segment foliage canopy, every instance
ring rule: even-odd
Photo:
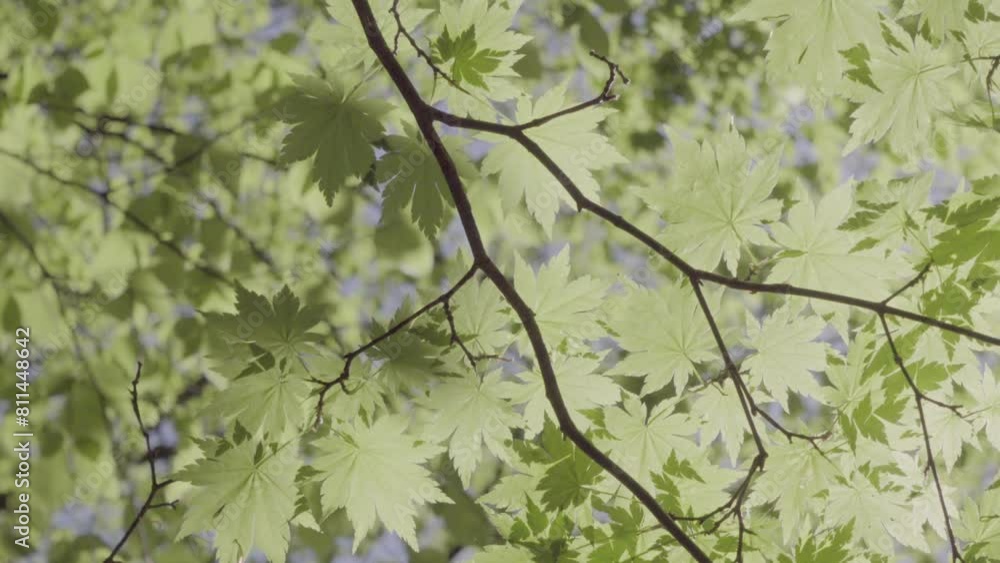
[[[995,479],[1000,441],[1000,132],[996,92],[1000,54],[1000,0],[586,0],[358,0],[250,2],[169,0],[70,3],[25,0],[1,5],[0,186],[2,357],[29,347],[32,367],[0,397],[5,428],[16,428],[15,391],[31,396],[31,550],[18,546],[7,527],[0,558],[21,561],[325,561],[354,552],[368,561],[578,562],[707,561],[783,562],[1000,561],[1000,487]],[[0,485],[6,507],[17,506],[22,488],[9,478]],[[30,345],[14,340],[18,327],[31,327]],[[4,474],[18,473],[16,456],[3,457]]]

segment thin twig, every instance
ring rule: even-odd
[[[449,299],[442,302],[443,308],[450,331],[450,342],[459,346],[472,366],[475,367],[477,363],[477,358],[467,347],[458,334],[451,306]]]
[[[453,87],[468,95],[472,95],[447,73],[442,70],[433,60],[431,56],[423,49],[419,45],[403,24],[398,9],[399,0],[394,0],[389,12],[393,15],[397,25],[397,30],[394,39],[394,46],[391,52],[394,57],[397,52],[399,37],[402,34],[413,48],[419,57],[424,60],[431,69],[435,78],[440,77]]]
[[[507,125],[454,115],[427,104],[424,110],[431,114],[434,120],[450,126],[487,132],[505,136],[516,141],[545,167],[575,202],[579,210],[591,212],[632,237],[656,253],[688,277],[710,282],[740,291],[785,295],[793,295],[855,307],[873,312],[911,320],[988,344],[1000,346],[1000,338],[924,315],[897,308],[885,303],[783,283],[762,283],[739,279],[696,268],[622,216],[586,196],[565,172],[536,142],[526,135],[519,125]]]
[[[702,290],[698,277],[688,276],[698,302],[722,357],[727,372],[734,385],[756,447],[757,451],[742,485],[738,497],[733,504],[732,510],[726,513],[716,524],[716,528],[721,525],[722,520],[733,514],[738,515],[739,537],[737,548],[737,561],[742,563],[743,540],[746,529],[742,516],[743,500],[752,480],[757,472],[763,471],[768,454],[756,426],[754,419],[754,413],[761,412],[754,400],[745,382],[730,355],[714,316]]]
[[[929,272],[933,264],[933,260],[928,262],[917,275],[904,285],[881,302],[883,304],[887,304],[895,298],[914,286],[920,282]]]
[[[319,386],[318,399],[317,405],[315,410],[314,427],[318,427],[322,422],[322,413],[327,393],[335,386],[340,386],[345,393],[349,393],[346,383],[350,377],[350,369],[354,359],[386,339],[396,334],[422,315],[439,305],[445,305],[447,311],[449,299],[470,281],[479,269],[479,265],[474,263],[472,267],[449,289],[388,329],[377,337],[369,341],[363,345],[343,355],[345,363],[340,374],[333,380],[325,381],[311,377],[310,382]],[[463,343],[462,348],[466,350]]]
[[[122,537],[114,547],[103,563],[113,563],[117,554],[121,551],[127,541],[148,511],[153,509],[167,507],[176,508],[177,501],[153,504],[153,501],[157,493],[174,482],[172,479],[160,481],[157,475],[154,456],[148,455],[146,457],[149,467],[151,482],[150,492]],[[143,435],[146,447],[148,453],[152,451],[150,435],[142,420],[138,402],[138,385],[142,371],[142,362],[137,362],[137,369],[131,384],[130,392],[132,408],[140,430]]]
[[[927,456],[927,464],[931,471],[940,503],[942,509],[953,561],[964,562],[951,523],[930,440],[930,435],[923,407],[923,402],[928,401],[957,413],[957,407],[945,405],[936,401],[930,400],[917,386],[899,353],[884,314],[880,314],[879,318],[895,361],[915,397],[923,439]]]

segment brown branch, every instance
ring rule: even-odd
[[[616,80],[619,76],[625,85],[630,84],[630,79],[623,73],[618,65],[603,55],[591,50],[589,55],[605,63],[609,69],[609,76],[600,92],[591,99],[545,116],[540,117],[521,124],[511,126],[521,131],[540,126],[558,118],[574,113],[608,102],[618,100],[618,95],[612,92]]]
[[[951,550],[952,561],[964,562],[952,526],[930,441],[930,436],[922,402],[927,401],[951,410],[957,414],[957,407],[944,405],[944,404],[930,399],[919,389],[904,363],[899,353],[884,314],[880,314],[879,318],[895,361],[915,397],[923,439],[927,456],[927,464],[931,471],[934,481],[940,505],[942,509]]]
[[[310,382],[319,386],[318,400],[315,412],[314,427],[318,427],[322,421],[322,413],[327,393],[334,387],[339,385],[345,393],[349,393],[346,384],[350,377],[350,369],[354,359],[373,347],[396,334],[420,317],[438,305],[443,305],[447,311],[451,311],[448,304],[450,300],[466,283],[470,281],[480,268],[478,264],[474,264],[452,287],[388,329],[377,337],[369,341],[363,345],[343,355],[345,363],[339,376],[332,380],[326,381],[311,377]]]
[[[136,127],[145,129],[151,133],[176,137],[195,137],[199,134],[191,131],[186,132],[164,124],[138,121],[127,115],[119,116],[106,113],[93,113],[77,106],[68,106],[56,104],[46,101],[38,102],[38,105],[44,108],[76,113],[96,121],[96,127],[86,127],[95,135],[108,135],[123,138],[124,132],[110,131],[109,123],[118,123],[128,127]],[[249,159],[265,163],[275,168],[283,168],[282,164],[275,158],[247,151],[239,151],[239,155]],[[211,139],[206,141],[211,144],[216,141]],[[74,120],[75,124],[80,125],[78,121]]]
[[[143,422],[138,403],[138,385],[142,370],[142,363],[137,361],[137,369],[131,384],[130,392],[132,409],[144,438],[147,451],[147,458],[151,481],[150,492],[122,537],[114,547],[103,563],[114,563],[116,555],[121,551],[127,541],[149,510],[165,507],[176,508],[177,501],[153,504],[153,501],[157,493],[174,482],[171,478],[160,482],[158,478],[155,466],[155,457],[149,454],[152,450],[150,435]]]
[[[754,412],[763,418],[771,426],[777,430],[787,438],[790,443],[795,439],[797,439],[808,442],[819,454],[825,458],[830,459],[819,445],[818,442],[826,440],[831,437],[833,433],[834,425],[824,433],[813,435],[792,431],[788,429],[772,416],[763,409],[757,408]]]
[[[713,314],[705,297],[698,279],[690,276],[691,284],[714,339],[723,358],[725,367],[734,386],[758,452],[753,459],[749,470],[737,494],[731,500],[733,505],[715,524],[714,529],[718,528],[725,519],[732,515],[737,515],[739,534],[736,563],[742,563],[743,540],[746,529],[742,514],[743,502],[752,480],[757,473],[763,471],[768,454],[755,424],[754,413],[761,412],[752,397],[751,393],[729,353]]]
[[[548,350],[534,312],[490,257],[483,242],[472,207],[456,168],[455,164],[434,127],[434,116],[394,55],[383,37],[367,0],[351,0],[371,48],[406,102],[445,179],[473,256],[474,262],[504,297],[519,319],[527,335],[542,376],[546,396],[555,414],[561,430],[580,450],[627,488],[652,514],[664,528],[695,560],[703,563],[712,561],[697,544],[658,503],[653,495],[632,476],[592,443],[575,424],[563,399]]]
[[[914,286],[924,279],[929,272],[933,264],[933,260],[928,262],[917,275],[904,285],[881,302],[883,304],[887,304],[895,298]]]
[[[425,106],[425,111],[430,113],[435,120],[450,126],[493,133],[511,138],[520,144],[550,172],[575,202],[579,210],[591,212],[648,247],[691,279],[707,281],[733,289],[753,293],[763,293],[800,296],[865,309],[877,314],[883,314],[911,320],[988,344],[1000,346],[1000,338],[924,315],[893,307],[887,303],[852,297],[845,295],[802,287],[784,283],[764,283],[738,279],[708,271],[697,269],[623,217],[585,196],[559,165],[554,162],[536,142],[529,137],[516,125],[506,125],[457,116],[431,106]]]
[[[440,77],[453,87],[468,95],[472,95],[447,73],[440,69],[429,54],[423,49],[419,45],[402,23],[398,7],[399,0],[394,0],[390,10],[397,24],[397,30],[395,35],[393,48],[390,53],[395,56],[398,50],[398,44],[400,35],[404,36],[408,42],[414,49],[419,57],[424,60],[431,69],[435,78]]]
[[[993,100],[992,92],[994,84],[994,76],[1000,67],[1000,54],[990,59],[992,62],[986,78],[986,82],[987,98],[990,104],[991,114],[993,121],[993,126],[997,128],[996,112]]]
[[[445,300],[442,304],[450,332],[450,342],[459,346],[462,351],[472,366],[475,367],[477,363],[477,356],[473,355],[464,342],[459,336],[455,323],[453,312],[449,300]]]

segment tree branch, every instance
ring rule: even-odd
[[[696,560],[702,563],[710,561],[709,557],[660,505],[646,488],[591,442],[574,423],[561,393],[547,348],[533,311],[489,256],[481,237],[471,205],[452,159],[435,129],[433,115],[387,44],[378,27],[377,21],[367,0],[351,0],[366,35],[368,43],[406,102],[445,179],[474,258],[474,262],[505,298],[521,322],[528,337],[542,376],[547,399],[552,407],[562,432],[583,452],[634,494],[679,544]]]
[[[344,391],[349,393],[346,384],[350,377],[350,369],[354,359],[368,350],[399,332],[418,318],[439,305],[443,305],[449,318],[450,325],[454,326],[451,320],[449,301],[466,283],[470,281],[479,269],[478,264],[474,264],[452,287],[388,329],[384,333],[342,356],[345,363],[339,376],[332,380],[326,381],[311,377],[310,382],[319,386],[318,401],[315,412],[314,427],[318,427],[322,421],[322,413],[327,393],[334,387],[339,385]],[[468,354],[467,348],[462,344],[462,349]]]
[[[924,315],[893,307],[886,302],[874,301],[782,283],[765,283],[742,280],[704,270],[697,269],[623,217],[585,196],[568,176],[535,141],[529,138],[519,126],[494,123],[453,115],[431,106],[426,106],[426,111],[432,114],[434,120],[450,126],[499,134],[515,140],[547,169],[576,203],[578,210],[591,212],[631,236],[663,258],[691,279],[707,281],[733,289],[753,293],[763,293],[798,296],[846,305],[873,312],[911,320],[995,346],[1000,346],[1000,338]]]
[[[879,318],[890,347],[895,362],[905,378],[908,385],[913,392],[916,402],[923,439],[928,460],[927,464],[931,471],[944,518],[953,561],[964,562],[956,538],[952,529],[950,518],[930,441],[930,437],[923,406],[925,400],[944,407],[958,414],[957,407],[945,405],[939,402],[928,399],[917,386],[901,358],[884,315],[880,313]]]
[[[176,508],[176,501],[154,504],[153,501],[157,493],[174,482],[170,479],[159,481],[155,467],[155,458],[151,453],[153,449],[151,445],[150,435],[143,423],[138,403],[138,384],[141,377],[142,363],[137,361],[137,369],[131,384],[130,392],[132,408],[140,429],[143,435],[147,451],[147,459],[150,473],[151,483],[150,492],[122,537],[114,547],[103,563],[114,563],[116,555],[122,550],[125,544],[149,510],[165,507]]]

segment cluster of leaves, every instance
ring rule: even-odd
[[[33,524],[49,561],[251,559],[285,560],[306,549],[321,561],[343,553],[393,549],[396,560],[441,561],[461,551],[480,563],[700,560],[680,539],[690,538],[709,560],[879,562],[944,553],[967,562],[1000,559],[1000,489],[992,484],[1000,433],[996,335],[1000,332],[1000,194],[994,76],[1000,51],[1000,1],[767,0],[688,2],[494,0],[278,2],[272,10],[237,2],[101,3],[99,16],[36,2],[0,7],[0,14],[32,31],[0,45],[11,64],[1,85],[0,171],[13,180],[0,189],[3,329],[31,325],[42,356],[30,382],[40,450],[33,470]],[[141,392],[127,393],[136,358],[145,363]],[[25,555],[6,540],[0,550],[6,560]],[[116,506],[110,523],[88,510]]]

